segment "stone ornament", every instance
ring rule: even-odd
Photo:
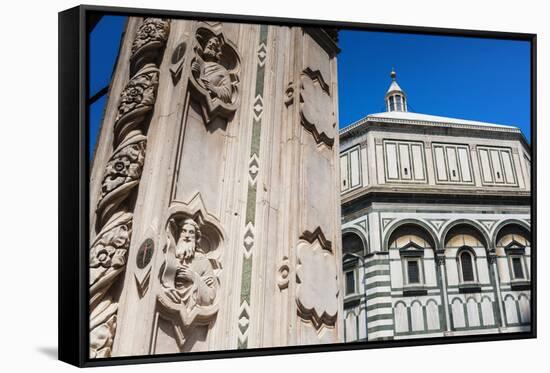
[[[319,333],[323,327],[334,327],[337,319],[339,289],[337,279],[338,270],[330,241],[327,241],[321,229],[317,228],[313,233],[306,231],[298,242],[297,249],[297,267],[296,271],[297,291],[296,301],[298,308],[298,315],[304,320],[312,323]]]
[[[97,224],[102,225],[106,222],[113,212],[117,210],[120,204],[124,202],[128,196],[137,186],[141,177],[145,155],[146,137],[142,135],[138,135],[133,138],[123,143],[119,148],[112,156],[106,166],[102,183],[101,198],[98,204],[96,213],[98,217]]]
[[[105,226],[92,245],[90,252],[89,286],[90,298],[90,358],[109,357],[116,327],[116,316],[118,304],[112,301],[108,293],[115,280],[125,268],[131,233],[132,213],[119,213],[113,217],[110,223]]]
[[[287,256],[284,256],[282,261],[279,267],[278,272],[277,284],[280,290],[284,290],[284,289],[288,288],[289,280],[290,269],[289,264],[289,260]]]
[[[118,296],[110,290],[126,267],[127,254],[131,239],[131,230],[135,200],[131,198],[140,181],[145,157],[146,137],[147,130],[156,99],[159,73],[158,65],[162,57],[169,31],[169,21],[156,18],[145,18],[139,28],[132,46],[132,55],[130,59],[130,79],[120,96],[118,111],[113,128],[113,152],[105,167],[100,199],[96,208],[96,225],[97,237],[90,249],[90,347],[89,358],[110,357],[112,353],[112,346],[116,331],[118,304]]]
[[[114,302],[110,298],[106,298],[94,309],[90,315],[90,345],[89,358],[103,358],[110,357],[112,352],[112,346],[116,329],[118,304]]]
[[[154,62],[156,66],[160,64],[160,57],[158,51],[165,47],[169,34],[170,28],[170,24],[168,20],[159,18],[154,18],[145,18],[138,30],[132,45],[130,61],[134,71],[137,70],[146,63]]]
[[[287,107],[294,103],[294,94],[295,90],[294,85],[292,81],[289,81],[285,90],[284,98],[284,102]]]
[[[156,98],[156,94],[158,86],[159,70],[153,66],[147,66],[141,70],[129,81],[121,95],[120,102],[114,128],[117,144],[121,142],[129,133],[142,123],[146,115],[152,111]]]
[[[111,279],[115,277],[124,269],[131,234],[131,228],[132,218],[131,214],[125,213],[120,213],[108,224],[104,228],[96,238],[90,249],[90,274],[89,278],[90,290],[90,306],[96,305],[98,299],[109,289],[112,284]]]
[[[199,27],[196,32],[196,43],[194,49],[194,56],[191,62],[191,70],[190,87],[196,97],[200,101],[206,124],[218,116],[228,118],[232,116],[238,107],[238,86],[239,82],[238,71],[241,63],[235,48],[231,42],[225,39],[222,33],[216,33],[209,28]]]
[[[194,216],[184,213],[176,213],[170,217],[166,227],[167,244],[164,250],[165,254],[165,261],[160,270],[159,277],[161,284],[161,290],[157,297],[160,311],[164,318],[171,320],[176,331],[178,345],[182,348],[186,340],[186,330],[199,325],[207,325],[213,322],[219,309],[218,300],[218,290],[220,283],[218,275],[221,269],[221,265],[217,259],[222,239],[221,233],[213,223],[204,221],[200,213]]]
[[[327,113],[327,108],[332,108],[332,100],[328,86],[320,72],[306,68],[301,74],[300,107],[301,123],[313,136],[317,144],[325,144],[331,149],[334,143],[335,130],[336,122],[334,116],[334,112]]]
[[[183,65],[185,61],[185,56],[187,45],[185,42],[181,42],[174,50],[171,57],[171,62],[172,66],[169,68],[172,78],[173,85],[177,85],[181,77],[183,70]]]

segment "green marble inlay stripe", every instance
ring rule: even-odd
[[[367,306],[367,312],[378,309],[389,308],[391,309],[392,307],[392,303],[384,302],[386,303],[378,303],[373,305]]]
[[[250,156],[253,156],[254,154],[259,157],[260,140],[261,128],[261,121],[254,120],[253,122],[252,137],[251,149]]]
[[[392,331],[393,333],[394,328],[393,324],[388,324],[390,325],[383,325],[372,327],[367,329],[369,334],[381,331]]]
[[[257,70],[257,77],[255,91],[255,98],[259,95],[263,96],[264,83],[265,69],[265,65],[263,66],[259,66]]]
[[[389,265],[389,261],[386,259],[376,259],[378,260],[367,261],[365,267],[368,268],[375,266],[381,265],[382,266],[387,266]]]
[[[266,47],[261,48],[263,43],[267,47],[268,33],[268,25],[260,25],[259,50],[255,89],[256,90],[252,109],[256,117],[260,116],[263,110],[263,98],[265,82],[265,63],[267,51]],[[245,301],[250,305],[251,282],[252,280],[252,253],[247,257],[243,255],[241,286],[241,306]],[[256,202],[257,191],[256,186],[249,183],[247,195],[246,216],[246,225],[250,224],[255,224]],[[261,116],[259,119],[254,118],[252,128],[252,137],[250,149],[250,156],[260,157]],[[245,338],[242,342],[239,338],[237,348],[244,349],[248,348],[248,338]],[[239,325],[239,330],[243,336],[248,330],[248,325]]]
[[[267,44],[268,29],[267,25],[261,25],[260,28],[260,44],[265,43],[263,44]]]
[[[393,320],[393,313],[388,313],[390,314],[382,314],[368,317],[368,323],[369,323],[381,320]]]
[[[248,258],[243,255],[243,262],[241,288],[241,299],[240,297],[241,305],[245,300],[249,305],[250,303],[251,277],[252,267],[252,254]]]
[[[369,272],[363,277],[366,279],[377,276],[390,276],[390,271],[388,270],[374,270],[376,271]]]
[[[253,223],[255,222],[256,202],[256,189],[257,191],[255,184],[254,186],[249,184],[246,211],[246,224]]]
[[[391,287],[391,282],[389,281],[381,281],[377,282],[373,282],[366,285],[366,289],[369,290],[374,288],[383,287]]]
[[[241,349],[245,349],[247,348],[247,344],[248,340],[247,337],[242,343],[239,339],[238,343],[238,347],[236,348]]]

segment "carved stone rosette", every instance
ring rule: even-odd
[[[132,46],[130,61],[130,79],[120,96],[118,112],[113,129],[113,151],[104,171],[100,199],[96,208],[96,224],[97,238],[92,244],[90,250],[90,358],[110,357],[114,338],[116,331],[118,304],[117,295],[112,292],[113,285],[124,271],[131,237],[134,203],[133,195],[139,185],[146,153],[147,130],[156,99],[159,77],[159,64],[163,54],[170,28],[169,20],[157,18],[145,18],[139,28]]]

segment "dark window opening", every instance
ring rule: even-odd
[[[353,294],[355,293],[355,279],[354,272],[352,271],[348,272],[346,272],[346,295]]]
[[[408,175],[408,171],[407,168],[404,168],[404,175]]]
[[[470,254],[466,252],[465,252],[461,254],[462,273],[463,281],[474,281],[474,277],[473,268],[472,258]]]
[[[512,258],[512,263],[514,275],[514,278],[519,279],[523,279],[524,277],[523,269],[521,261],[521,258],[517,257],[513,257],[515,258]]]
[[[407,264],[408,276],[409,284],[416,284],[420,283],[419,272],[419,265],[418,261],[414,260],[415,261],[408,261]]]

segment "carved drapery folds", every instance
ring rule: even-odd
[[[96,210],[96,226],[97,236],[90,249],[90,358],[111,357],[113,340],[116,332],[118,302],[117,295],[112,293],[113,284],[119,279],[126,266],[126,260],[131,238],[134,201],[131,197],[138,187],[142,172],[145,157],[146,135],[152,111],[155,103],[159,76],[158,64],[162,56],[169,32],[169,21],[157,18],[146,18],[139,27],[132,46],[132,54],[130,60],[130,79],[120,96],[118,111],[113,128],[113,152],[105,168],[100,198]]]
[[[191,63],[191,69],[190,88],[200,102],[206,125],[218,116],[229,119],[237,109],[239,97],[238,87],[239,83],[238,73],[240,66],[240,61],[235,47],[221,32],[217,33],[206,27],[198,27],[196,34],[196,43],[194,49],[195,53]]]
[[[161,285],[161,290],[157,297],[161,319],[168,320],[174,329],[174,336],[181,351],[186,351],[187,334],[193,333],[193,328],[208,325],[214,321],[219,308],[218,302],[219,274],[221,267],[219,260],[223,237],[217,223],[209,219],[205,220],[200,212],[193,214],[180,210],[172,213],[166,227],[166,239],[167,243],[164,249],[165,259],[159,274]]]
[[[317,228],[314,232],[305,231],[297,244],[297,268],[296,273],[297,289],[296,298],[298,315],[306,322],[310,322],[319,333],[323,326],[334,327],[337,319],[338,305],[338,296],[339,292],[337,278],[338,270],[332,248],[331,242],[326,239],[321,229]]]

